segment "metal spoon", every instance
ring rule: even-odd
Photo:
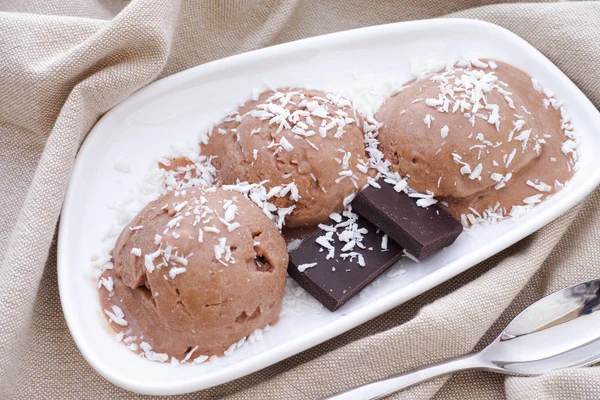
[[[600,361],[600,283],[600,279],[575,285],[547,296],[532,305],[519,314],[506,328],[497,339],[482,351],[417,370],[398,376],[370,383],[326,398],[330,400],[353,399],[381,399],[391,394],[421,382],[447,374],[466,370],[477,369],[510,375],[525,376],[539,375],[559,369],[586,366]]]

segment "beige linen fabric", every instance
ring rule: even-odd
[[[0,187],[0,399],[74,398],[107,399],[137,397],[103,380],[85,362],[72,341],[61,311],[57,286],[55,229],[77,148],[98,118],[114,105],[153,80],[202,63],[241,52],[314,35],[382,23],[443,16],[477,18],[493,22],[516,32],[543,52],[581,88],[597,107],[600,101],[600,3],[501,4],[479,0],[347,0],[326,1],[314,0],[132,0],[0,0],[0,167],[3,172]],[[600,191],[595,191],[585,202],[546,227],[494,257],[421,296],[337,338],[243,379],[182,398],[283,399],[315,398],[371,380],[477,350],[487,345],[520,310],[544,295],[579,281],[599,277]],[[563,371],[536,378],[507,378],[479,372],[467,372],[431,381],[394,396],[400,399],[600,399],[600,367]]]

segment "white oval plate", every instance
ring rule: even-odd
[[[564,213],[590,193],[600,182],[600,142],[600,115],[583,93],[556,67],[536,49],[509,31],[491,24],[473,20],[443,19],[392,24],[342,32],[280,45],[227,58],[190,69],[150,84],[108,112],[95,126],[79,152],[68,188],[60,225],[58,249],[58,279],[63,310],[73,337],[84,357],[102,376],[117,385],[134,392],[157,395],[177,394],[199,390],[235,379],[270,365],[316,345],[359,325],[451,278],[518,241]],[[90,266],[90,257],[98,252],[102,236],[115,220],[115,211],[106,205],[121,203],[141,181],[156,158],[167,154],[173,140],[196,142],[199,132],[208,126],[266,82],[273,86],[346,87],[356,73],[394,74],[400,81],[410,80],[410,62],[414,59],[451,60],[466,56],[502,60],[523,69],[553,91],[563,101],[575,124],[584,145],[580,146],[580,168],[566,188],[518,220],[510,220],[462,234],[455,244],[418,264],[405,262],[406,273],[394,277],[382,276],[367,291],[367,295],[355,297],[337,312],[305,312],[283,318],[256,344],[239,349],[231,356],[204,364],[174,367],[140,358],[115,340],[102,315]],[[127,175],[114,168],[116,159],[128,159],[133,168]]]

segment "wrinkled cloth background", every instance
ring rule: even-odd
[[[5,399],[108,399],[137,397],[106,382],[84,361],[71,338],[61,310],[57,285],[55,232],[66,187],[78,147],[100,116],[139,88],[159,78],[218,58],[306,37],[376,24],[445,16],[483,19],[508,28],[538,48],[574,81],[596,106],[600,106],[600,2],[496,4],[481,0],[332,0],[224,0],[0,0],[0,234],[0,398]],[[600,193],[597,189],[585,202],[528,238],[457,277],[403,305],[335,339],[245,378],[182,398],[304,399],[319,397],[350,386],[477,350],[488,344],[519,311],[540,297],[576,282],[599,276]],[[600,366],[530,378],[503,377],[481,372],[467,372],[433,380],[394,396],[399,399],[600,399]]]

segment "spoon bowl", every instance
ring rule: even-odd
[[[533,304],[517,316],[505,329],[496,340],[482,352],[483,357],[505,368],[511,364],[511,370],[517,368],[517,364],[534,363],[540,367],[544,365],[546,369],[535,374],[541,374],[553,369],[558,369],[572,367],[571,361],[577,364],[583,361],[574,361],[583,357],[588,359],[590,354],[585,352],[579,357],[569,353],[579,353],[579,349],[590,347],[600,339],[600,312],[594,312],[599,310],[600,280],[594,280],[569,287],[546,297]]]
[[[354,399],[379,399],[423,381],[450,373],[473,369],[478,369],[511,375],[531,376],[543,374],[554,370],[586,366],[600,361],[600,287],[600,278],[566,288],[543,298],[530,306],[518,315],[492,343],[481,352],[434,365],[402,375],[378,381],[328,397],[329,400]]]

